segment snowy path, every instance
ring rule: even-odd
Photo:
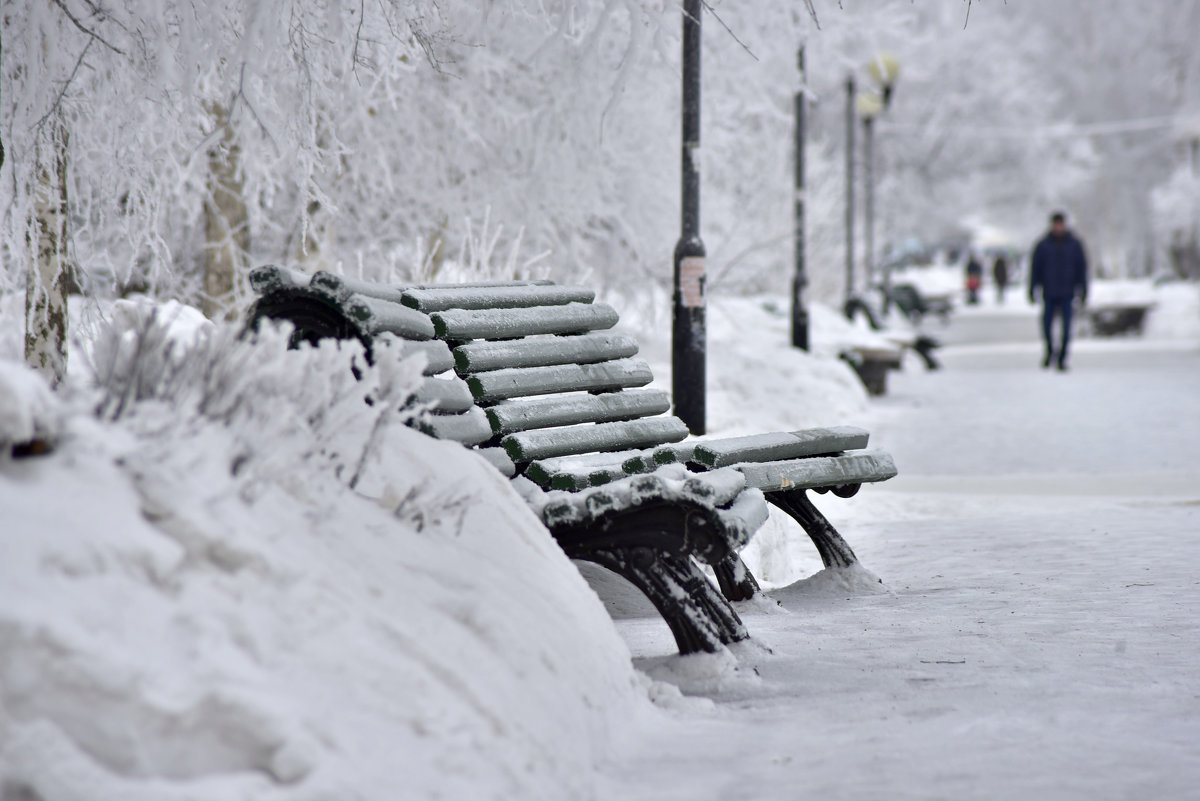
[[[1072,799],[1191,798],[1200,782],[1200,503],[1200,349],[1133,341],[1078,343],[1068,375],[1040,371],[1037,342],[947,347],[944,372],[927,374],[914,369],[893,377],[890,397],[877,404],[872,438],[895,455],[903,477],[849,501],[822,503],[870,569],[882,577],[889,591],[807,584],[773,592],[786,611],[761,606],[741,610],[757,644],[739,647],[737,670],[726,658],[665,658],[663,632],[646,620],[620,623],[643,669],[713,701],[677,712],[667,730],[650,731],[628,743],[628,754],[612,770],[603,797],[696,799],[736,797],[864,799],[1005,798]]]

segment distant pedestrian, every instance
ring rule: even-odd
[[[1082,244],[1067,227],[1065,214],[1056,211],[1050,218],[1051,229],[1035,246],[1031,260],[1029,292],[1030,303],[1037,303],[1039,291],[1043,309],[1042,325],[1045,344],[1045,354],[1042,366],[1047,369],[1056,358],[1059,371],[1066,369],[1073,303],[1077,296],[1082,306],[1087,301],[1087,269],[1086,258]],[[1052,330],[1055,317],[1061,317],[1061,335],[1058,351],[1053,348]]]
[[[998,304],[1003,304],[1005,291],[1009,281],[1008,266],[1004,255],[1002,253],[997,255],[993,263],[992,271],[994,284],[995,284]]]
[[[979,298],[978,293],[981,286],[983,273],[983,267],[973,252],[969,257],[966,267],[966,277],[967,299],[968,304],[976,306],[979,302]]]

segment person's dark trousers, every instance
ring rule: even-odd
[[[1056,316],[1061,317],[1061,331],[1060,346],[1057,352],[1057,361],[1060,369],[1065,369],[1071,326],[1072,306],[1073,298],[1045,298],[1044,302],[1043,317],[1043,333],[1046,349],[1046,356],[1042,366],[1048,367],[1055,356],[1055,351],[1053,347],[1053,324]]]

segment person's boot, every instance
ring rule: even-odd
[[[1063,372],[1067,371],[1066,359],[1064,353],[1057,361],[1057,367],[1058,371]]]
[[[1045,354],[1044,359],[1042,363],[1042,368],[1049,368],[1054,356],[1053,350],[1047,350]]]

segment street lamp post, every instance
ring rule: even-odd
[[[872,93],[862,93],[857,96],[856,104],[859,115],[862,119],[864,138],[864,171],[865,193],[864,201],[865,243],[865,265],[864,274],[867,287],[873,286],[876,268],[874,230],[874,205],[875,195],[874,172],[874,122],[883,107],[880,97]]]
[[[793,347],[809,351],[809,326],[808,313],[804,300],[804,290],[808,282],[806,273],[805,210],[805,93],[807,89],[803,46],[798,49],[798,65],[800,76],[800,87],[794,97],[794,271],[792,286],[792,303],[791,334]]]
[[[855,82],[852,75],[847,78],[846,87],[846,143],[845,226],[846,240],[845,247],[845,309],[854,293],[854,152]]]
[[[871,116],[873,117],[889,108],[896,81],[900,71],[899,61],[889,53],[879,53],[868,63],[868,74],[880,90],[877,109]],[[872,179],[868,178],[870,210],[867,215],[871,220],[868,224],[868,269],[874,269],[873,230],[873,186]],[[891,266],[888,262],[882,268],[883,300],[883,310],[885,314],[890,310],[891,300]],[[864,114],[864,125],[870,129],[873,125]],[[872,141],[868,165],[873,161],[873,143]],[[868,166],[868,171],[872,170],[874,166]]]
[[[706,391],[705,249],[700,236],[699,168],[700,126],[701,0],[685,0],[683,11],[683,40],[681,192],[681,234],[674,251],[674,282],[672,336],[672,390],[676,416],[684,422],[691,433],[697,435],[705,433]]]

